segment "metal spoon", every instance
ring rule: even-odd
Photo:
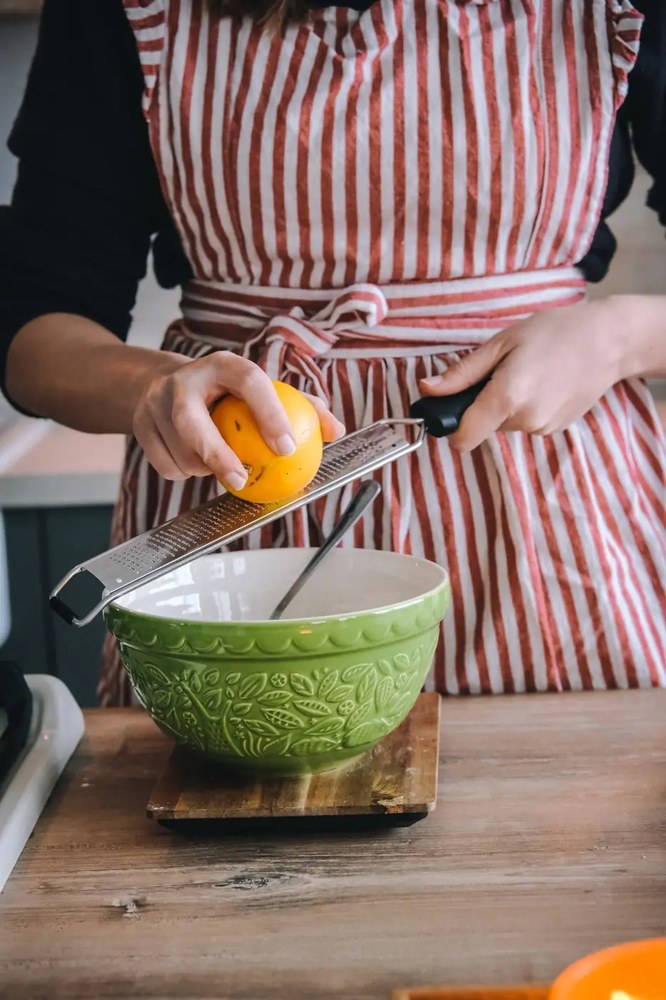
[[[276,606],[270,617],[271,621],[280,619],[287,608],[322,561],[359,519],[370,504],[374,501],[381,491],[380,485],[375,480],[370,480],[363,483],[343,513],[336,526],[326,539],[294,583]]]

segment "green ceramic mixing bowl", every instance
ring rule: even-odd
[[[214,757],[232,769],[264,774],[285,775],[330,769],[369,750],[403,721],[413,706],[429,670],[450,596],[446,571],[432,563],[388,552],[336,549],[306,585],[281,621],[268,621],[271,610],[313,553],[300,549],[275,549],[207,556],[166,575],[111,605],[106,612],[107,625],[116,638],[135,693],[160,728],[177,742]]]

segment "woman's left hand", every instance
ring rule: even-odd
[[[541,312],[504,330],[451,366],[442,376],[421,381],[423,395],[440,396],[455,393],[473,385],[492,373],[492,378],[462,418],[460,429],[448,439],[457,450],[470,451],[497,431],[516,431],[545,435],[562,429],[583,415],[617,382],[627,376],[627,358],[630,347],[623,300],[609,299]]]

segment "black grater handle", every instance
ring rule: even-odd
[[[490,376],[480,382],[458,393],[445,396],[424,397],[412,404],[410,414],[411,418],[422,420],[428,435],[439,438],[447,436],[458,430],[463,416],[466,411],[473,403],[490,380]]]

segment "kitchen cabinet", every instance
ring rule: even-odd
[[[7,641],[0,651],[0,657],[13,660],[27,673],[48,673],[63,679],[82,707],[94,705],[104,627],[101,617],[83,630],[66,625],[49,609],[48,596],[54,586],[74,565],[108,549],[113,506],[118,491],[125,441],[121,435],[98,436],[85,434],[43,421],[22,420],[0,437],[0,503],[5,525],[12,625]],[[85,581],[91,606],[90,590],[96,586],[92,578],[79,577],[65,598],[75,606],[86,606],[80,592]],[[99,586],[93,592],[95,598],[99,597]]]
[[[104,627],[101,617],[84,629],[76,629],[66,624],[53,613],[48,604],[48,593],[73,565],[108,548],[112,513],[111,505],[94,506],[21,509],[11,509],[4,512],[10,592],[11,627],[8,639],[0,651],[0,658],[14,661],[27,673],[48,673],[58,677],[66,683],[81,706],[94,705]]]

